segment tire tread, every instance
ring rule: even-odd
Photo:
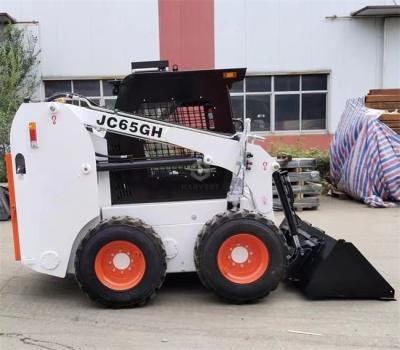
[[[239,210],[229,210],[223,213],[217,214],[204,225],[197,238],[195,245],[195,250],[194,257],[197,273],[202,284],[208,289],[212,289],[207,280],[202,269],[201,254],[207,241],[217,228],[229,221],[246,219],[259,222],[268,227],[279,237],[283,247],[286,251],[286,246],[284,238],[280,230],[276,226],[273,221],[269,220],[259,213],[241,209]],[[228,295],[218,295],[223,299],[228,302],[236,304],[242,304],[248,302],[253,302],[268,296],[269,293],[277,288],[279,281],[276,284],[265,290],[264,294],[256,298],[249,300],[238,299]],[[283,264],[283,277],[286,273],[286,263]]]
[[[166,261],[166,253],[160,236],[155,232],[151,226],[146,224],[141,220],[126,216],[124,217],[112,217],[103,220],[89,231],[82,240],[79,245],[75,257],[75,277],[79,287],[91,300],[110,308],[120,308],[121,306],[104,300],[88,289],[83,282],[82,278],[79,273],[80,269],[81,258],[85,246],[89,240],[95,236],[98,232],[110,226],[119,225],[130,226],[141,231],[152,238],[153,242],[161,253],[163,260],[162,273],[159,280],[149,293],[141,299],[134,302],[122,305],[125,307],[136,307],[143,306],[149,302],[154,297],[156,293],[161,287],[165,279],[167,266]]]

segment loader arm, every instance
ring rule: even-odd
[[[202,154],[204,164],[216,166],[226,169],[233,173],[233,179],[229,195],[231,200],[239,203],[242,195],[249,199],[250,206],[245,209],[256,210],[271,216],[272,210],[272,173],[280,168],[278,164],[260,145],[248,142],[250,135],[249,121],[243,134],[228,135],[196,129],[162,121],[126,113],[112,111],[91,105],[89,100],[85,100],[90,108],[84,108],[68,104],[50,103],[49,108],[51,115],[57,115],[62,108],[67,108],[77,116],[84,125],[104,134],[108,132],[115,133],[130,137],[170,144],[189,149]]]
[[[186,127],[122,112],[115,112],[98,108],[92,106],[92,109],[84,108],[72,105],[63,105],[77,115],[81,121],[86,126],[91,127],[100,132],[108,132],[115,133],[130,137],[156,141],[170,144],[190,149],[203,154],[203,161],[207,164],[220,166],[234,173],[238,171],[240,164],[238,164],[240,153],[240,143],[232,137],[224,135]]]

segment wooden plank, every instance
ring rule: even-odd
[[[305,168],[314,168],[317,166],[316,159],[310,158],[295,158],[288,162],[277,160],[277,161],[283,169]]]
[[[398,134],[400,134],[400,128],[392,128],[392,130],[396,132]]]
[[[400,113],[388,113],[386,114],[382,114],[379,118],[382,122],[391,121],[400,121]]]
[[[336,198],[343,199],[347,199],[351,197],[345,193],[339,190],[334,186],[332,185],[330,185],[330,189],[329,191],[331,196]]]
[[[291,182],[297,182],[301,181],[312,182],[320,182],[320,175],[318,171],[308,171],[306,172],[289,172],[288,174],[290,183]]]
[[[320,195],[322,191],[322,185],[320,184],[305,184],[303,185],[292,185],[292,187],[293,193],[297,194],[300,193],[314,195]],[[273,193],[274,195],[278,195],[278,193],[274,185],[273,188]]]
[[[382,110],[391,109],[400,109],[400,102],[395,102],[391,101],[393,102],[366,102],[365,104],[368,108],[379,109],[384,109]]]
[[[372,89],[370,90],[368,95],[400,95],[400,89]]]
[[[301,199],[295,200],[294,205],[296,209],[317,209],[319,205],[319,197],[306,197]],[[277,198],[273,200],[273,204],[274,208],[278,208],[280,209],[282,208],[280,200]]]
[[[389,127],[393,129],[395,129],[400,128],[400,121],[391,121],[389,122],[384,122],[384,124],[385,124]]]
[[[370,95],[366,96],[366,102],[400,102],[400,94],[398,95]]]

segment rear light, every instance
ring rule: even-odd
[[[30,144],[32,148],[36,148],[38,147],[37,140],[37,136],[36,123],[34,122],[29,122],[29,130]]]
[[[235,71],[226,71],[228,72],[223,72],[223,78],[226,79],[235,79],[237,76],[237,72]]]

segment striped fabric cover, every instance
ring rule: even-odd
[[[367,108],[364,104],[364,98],[355,98],[347,101],[345,109],[330,147],[330,171],[332,183],[340,190],[357,199],[361,200],[371,207],[394,207],[400,205],[400,136],[388,127],[378,119],[382,111]]]

